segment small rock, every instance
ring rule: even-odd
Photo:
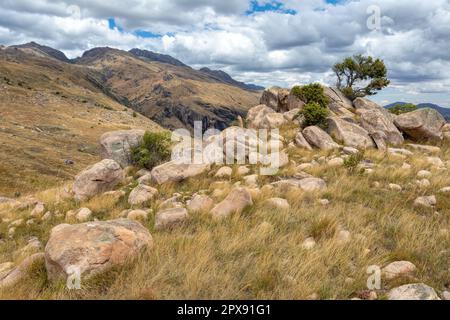
[[[257,187],[258,185],[258,175],[254,174],[255,175],[250,175],[243,177],[244,182],[246,186],[251,187]]]
[[[246,166],[240,166],[237,170],[237,175],[242,176],[247,175],[250,171],[250,169]]]
[[[152,177],[150,173],[149,173],[147,174],[146,174],[142,176],[137,179],[137,182],[140,184],[148,185],[151,184],[152,180]]]
[[[327,199],[319,199],[319,203],[324,206],[325,206],[329,205],[330,201]]]
[[[276,209],[284,211],[288,211],[290,208],[290,206],[287,200],[286,199],[278,198],[272,198],[265,200],[264,203],[265,204]]]
[[[171,208],[173,209],[168,209],[157,212],[156,216],[155,217],[155,229],[158,230],[172,227],[177,224],[181,223],[187,220],[189,216],[187,210],[184,208]]]
[[[431,172],[430,172],[426,170],[420,170],[417,174],[417,178],[421,179],[426,178],[432,177],[431,176]]]
[[[138,185],[137,187],[132,190],[130,194],[128,199],[128,203],[132,205],[138,205],[142,204],[151,200],[157,195],[158,191],[158,190],[149,186],[143,185]]]
[[[436,202],[436,198],[433,194],[432,196],[422,196],[415,199],[414,204],[415,207],[432,207],[436,205],[437,201]]]
[[[391,154],[396,155],[408,156],[412,156],[414,154],[410,151],[405,149],[399,148],[388,148],[388,152]]]
[[[45,208],[44,203],[40,202],[34,207],[35,208],[31,211],[30,216],[32,217],[39,218],[44,214],[45,210]]]
[[[337,242],[341,244],[344,244],[350,241],[351,235],[349,231],[345,230],[340,230],[337,235]]]
[[[402,166],[401,165],[401,169],[406,170],[412,169],[410,168],[413,167],[409,164],[405,162],[404,162]]]
[[[416,180],[416,184],[421,188],[426,188],[430,186],[431,184],[429,180],[427,179],[422,179],[420,180]]]
[[[81,208],[77,210],[71,210],[66,213],[66,221],[76,220],[79,222],[85,222],[91,219],[92,215],[92,211],[90,209],[86,208]]]
[[[202,195],[196,194],[192,197],[192,199],[187,202],[187,208],[189,212],[206,212],[210,210],[214,205],[214,202],[212,198],[206,195]]]
[[[448,291],[444,291],[442,294],[443,301],[444,300],[448,300],[446,301],[450,300],[450,292]]]
[[[328,161],[328,165],[331,166],[342,166],[344,164],[344,160],[342,158],[338,157],[334,158]]]
[[[302,244],[302,248],[306,250],[310,250],[314,248],[316,246],[316,242],[314,238],[312,237],[308,237],[310,238],[305,239]]]
[[[15,268],[9,271],[7,275],[3,278],[4,279],[0,278],[0,289],[2,289],[16,285],[16,284],[29,276],[28,271],[33,264],[38,263],[44,260],[44,253],[37,253],[28,257],[24,260]]]
[[[215,175],[216,178],[227,178],[231,176],[232,174],[232,168],[225,166],[219,169]]]
[[[444,165],[443,161],[438,157],[427,157],[426,159],[428,164],[432,165],[433,166],[439,167],[443,167]]]
[[[128,211],[127,217],[128,219],[138,221],[146,221],[148,217],[148,212],[143,210],[133,210],[129,212]]]
[[[417,283],[413,284],[409,284],[403,285],[399,287],[394,288],[388,292],[388,299],[391,300],[440,300],[437,294],[434,289],[422,283]]]
[[[445,187],[440,189],[439,192],[442,193],[450,193],[450,185],[449,187]]]
[[[247,207],[253,204],[252,197],[248,190],[244,188],[236,188],[231,191],[225,199],[214,207],[211,211],[212,216],[217,218],[221,218],[226,217],[234,213],[239,213],[243,211]]]
[[[402,191],[402,187],[401,186],[397,184],[392,184],[392,183],[388,185],[389,189],[393,191]]]
[[[353,154],[358,154],[359,152],[359,150],[353,147],[349,147],[347,146],[343,148],[343,153],[346,154],[350,155]]]
[[[416,270],[416,266],[412,263],[408,261],[396,261],[387,265],[387,266],[382,269],[382,273],[383,277],[387,280],[392,280],[399,277],[412,277],[414,274]]]

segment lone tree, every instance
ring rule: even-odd
[[[333,70],[337,77],[337,87],[349,98],[353,100],[358,97],[363,97],[369,95],[374,95],[378,91],[389,85],[390,82],[387,78],[387,70],[383,61],[379,59],[375,59],[371,56],[355,55],[354,56],[345,58],[343,62],[334,65]]]

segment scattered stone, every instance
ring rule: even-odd
[[[175,195],[165,200],[159,204],[159,210],[167,209],[172,208],[179,208],[184,207],[183,203],[179,202],[181,195]]]
[[[139,184],[150,185],[152,181],[152,176],[149,172],[149,174],[146,174],[138,178],[137,181]]]
[[[432,177],[430,176],[432,175],[430,171],[424,170],[420,170],[417,174],[417,178],[421,179],[426,178]]]
[[[427,163],[433,166],[439,167],[443,167],[444,165],[443,161],[438,157],[426,157],[426,159]]]
[[[53,218],[53,214],[49,211],[47,211],[43,216],[41,219],[43,221],[47,221],[52,219]]]
[[[432,207],[436,205],[437,201],[436,202],[436,198],[433,194],[432,196],[422,196],[415,199],[414,204],[415,207]]]
[[[445,300],[449,301],[450,299],[450,292],[448,291],[444,291],[443,293],[442,291],[442,296],[443,300]]]
[[[319,199],[319,203],[324,206],[326,206],[330,204],[330,201],[327,199]]]
[[[152,200],[158,193],[158,190],[149,186],[143,185],[138,185],[137,187],[132,190],[130,194],[128,199],[128,203],[132,205],[140,205],[147,202]]]
[[[293,187],[302,189],[304,191],[311,192],[318,191],[322,190],[326,188],[326,184],[324,180],[319,178],[307,178],[303,179],[287,179],[272,183],[272,185],[278,188],[284,189],[285,188],[289,188]]]
[[[127,213],[127,219],[138,221],[146,221],[148,218],[148,212],[143,210],[133,210]]]
[[[401,169],[406,170],[410,170],[412,166],[409,164],[405,162],[404,162],[401,167]]]
[[[158,230],[164,229],[166,228],[170,228],[177,224],[179,224],[185,221],[189,218],[188,211],[184,208],[171,208],[173,209],[168,209],[157,212],[156,216],[155,217],[155,229]]]
[[[314,248],[316,246],[316,242],[314,238],[312,237],[308,237],[310,238],[305,239],[302,244],[302,248],[306,250],[310,250]]]
[[[236,188],[231,191],[225,199],[214,207],[211,211],[212,216],[218,218],[223,218],[235,213],[239,213],[243,211],[247,207],[253,205],[252,197],[248,190],[244,188]]]
[[[258,178],[259,176],[255,174],[251,175],[250,175],[243,177],[244,183],[246,186],[251,187],[257,187],[258,185]]]
[[[119,164],[113,160],[106,159],[89,167],[76,176],[73,186],[73,192],[77,201],[83,201],[88,199],[93,196],[112,190],[116,186],[124,179],[124,174]]]
[[[318,148],[322,150],[330,150],[339,148],[339,145],[333,141],[333,139],[324,131],[318,127],[316,126],[310,126],[303,129],[302,133],[304,137],[309,144]]]
[[[290,208],[290,206],[287,200],[282,198],[272,198],[265,200],[263,203],[273,208],[284,211],[288,211]]]
[[[431,184],[429,180],[427,179],[422,179],[420,180],[416,180],[416,184],[421,188],[426,188],[430,186]]]
[[[334,157],[336,158],[333,158],[328,161],[328,165],[334,167],[343,166],[344,164],[344,159],[343,159],[339,157]]]
[[[392,183],[388,185],[389,189],[393,191],[402,191],[402,187],[401,186],[397,184],[392,184]]]
[[[399,148],[389,148],[387,149],[390,154],[397,155],[407,156],[411,156],[414,154],[410,151],[405,149]]]
[[[417,151],[421,151],[427,153],[440,153],[441,151],[440,147],[427,145],[417,144],[412,144],[410,143],[405,145],[412,149]]]
[[[439,192],[442,193],[450,193],[450,185],[449,187],[445,187],[440,189]]]
[[[138,222],[126,219],[118,219],[118,220],[90,222],[76,225],[61,224],[52,229],[49,239],[45,248],[45,263],[49,280],[55,281],[60,279],[64,280],[73,273],[79,271],[82,279],[86,279],[109,269],[115,266],[119,266],[124,264],[132,258],[136,258],[142,249],[152,247],[153,242],[150,233]]]
[[[313,165],[310,163],[303,163],[299,165],[296,168],[297,170],[302,171],[308,168],[311,168]]]
[[[8,271],[8,272],[2,279],[0,276],[0,289],[3,289],[11,287],[15,285],[21,281],[29,277],[28,271],[30,267],[37,263],[43,262],[44,258],[44,253],[37,253],[25,258],[20,264],[20,265],[13,269]]]
[[[6,277],[14,268],[14,263],[10,262],[0,263],[0,281]]]
[[[81,208],[77,210],[71,210],[66,213],[66,221],[70,221],[75,220],[79,222],[85,222],[91,219],[92,215],[92,211],[90,209],[86,208]]]
[[[399,287],[394,288],[388,292],[388,299],[391,300],[440,300],[437,294],[434,289],[422,283],[416,283],[410,284],[403,285]]]
[[[248,175],[246,174],[250,173],[250,169],[246,166],[239,166],[237,170],[237,175],[241,176]]]
[[[192,199],[187,202],[187,210],[190,212],[206,212],[210,210],[214,205],[214,202],[212,198],[206,195],[202,195],[196,194],[192,197]]]
[[[337,242],[341,244],[344,244],[349,242],[351,238],[351,235],[349,231],[345,230],[340,230],[337,235]]]
[[[175,161],[171,161],[156,167],[152,169],[151,173],[153,181],[154,181],[158,184],[162,184],[168,182],[178,182],[187,179],[187,178],[196,176],[205,172],[210,168],[210,164],[180,164]]]
[[[131,148],[135,147],[142,141],[145,131],[143,130],[122,130],[116,131],[108,132],[102,135],[100,139],[100,152],[103,159],[111,159],[117,162],[123,167],[127,166],[132,165],[132,160],[130,155]]]
[[[433,109],[429,108],[423,108],[414,111],[398,115],[395,119],[395,124],[399,129],[407,134],[412,138],[419,140],[429,139],[432,140],[441,140],[443,136],[441,129],[446,123],[446,122],[442,115],[437,111]]]
[[[396,261],[389,264],[382,269],[382,276],[387,280],[392,280],[399,277],[412,277],[414,274],[416,270],[416,266],[412,263],[408,261]]]
[[[31,210],[30,216],[32,217],[39,218],[43,215],[45,211],[45,207],[44,203],[40,202],[39,203],[38,202],[32,211]]]
[[[216,172],[215,177],[218,178],[227,178],[231,177],[232,173],[232,168],[230,167],[225,166],[223,167],[222,167]]]

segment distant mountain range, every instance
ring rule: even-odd
[[[429,108],[434,109],[443,115],[445,119],[449,122],[450,122],[450,108],[445,108],[435,104],[431,103],[420,103],[416,105],[419,108]],[[399,104],[401,105],[408,104],[405,102],[396,102],[383,106],[387,109],[389,109]]]
[[[264,87],[252,84],[248,84],[241,82],[237,81],[230,76],[230,75],[225,72],[221,70],[212,70],[206,67],[200,69],[200,71],[205,73],[215,78],[220,81],[222,81],[229,84],[240,87],[246,90],[253,90],[258,91],[266,89]]]

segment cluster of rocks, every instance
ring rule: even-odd
[[[306,168],[321,164],[335,167],[344,165],[345,158],[363,149],[376,147],[398,157],[410,157],[416,151],[427,153],[429,164],[439,168],[445,166],[441,159],[435,156],[441,150],[437,147],[418,144],[408,144],[403,148],[398,147],[404,143],[403,133],[414,139],[440,140],[449,138],[450,130],[441,116],[433,110],[423,109],[398,116],[392,115],[383,108],[368,100],[359,98],[352,102],[335,89],[325,87],[324,91],[329,99],[329,110],[328,127],[326,131],[316,126],[310,126],[302,129],[302,118],[297,116],[305,104],[288,90],[279,88],[272,88],[265,90],[261,99],[261,104],[249,110],[246,121],[248,128],[230,127],[215,136],[210,137],[203,145],[225,157],[227,145],[230,141],[245,150],[248,157],[258,152],[259,139],[250,129],[275,129],[293,121],[299,128],[293,141],[289,142],[282,136],[272,136],[271,145],[278,150],[277,165],[281,168],[291,164],[297,170],[291,176],[260,186],[258,174],[252,173],[252,169],[243,165],[235,169],[226,165],[211,171],[214,160],[201,164],[189,164],[171,161],[159,165],[150,170],[139,170],[136,182],[128,173],[127,167],[131,165],[130,150],[140,142],[144,134],[144,130],[113,131],[105,134],[100,138],[101,152],[104,159],[79,173],[69,192],[78,203],[99,195],[108,196],[118,199],[126,196],[130,208],[122,212],[119,219],[98,222],[92,211],[85,206],[63,213],[47,211],[44,203],[32,200],[27,204],[31,210],[29,220],[19,219],[9,222],[9,232],[12,236],[16,228],[25,224],[31,224],[38,219],[46,221],[55,216],[64,216],[66,222],[53,228],[43,253],[41,244],[32,239],[23,252],[33,252],[18,266],[8,263],[0,264],[0,288],[15,284],[23,278],[27,268],[36,261],[45,261],[49,280],[67,279],[74,271],[87,278],[137,258],[141,252],[152,248],[153,240],[147,228],[142,225],[149,222],[150,204],[157,203],[157,210],[154,214],[154,230],[170,229],[190,219],[191,215],[205,213],[217,220],[240,213],[260,200],[260,194],[275,190],[282,194],[291,189],[307,192],[320,192],[327,188],[327,181],[304,172]],[[158,186],[168,183],[176,183],[208,172],[219,180],[211,186],[212,194],[201,190],[191,196],[176,193],[167,199],[161,199]],[[389,299],[440,299],[433,289],[421,283],[414,283],[392,289],[388,294]],[[288,158],[285,145],[311,150],[315,148],[326,150],[341,149],[340,155],[314,157],[313,161],[298,165]],[[408,261],[397,261],[383,267],[383,277],[388,280],[404,277],[413,278],[416,267]],[[262,200],[262,205],[280,211],[290,211],[289,201],[279,196]],[[415,207],[435,207],[437,201],[435,195],[418,197],[414,202]],[[425,188],[429,186],[430,171],[422,170],[417,173],[417,185]],[[342,229],[336,234],[337,243],[346,244],[351,238],[350,231]],[[357,166],[369,174],[375,165],[366,159]],[[315,238],[309,237],[302,244],[302,249],[311,250],[316,246]],[[403,190],[402,186],[390,183],[388,189],[399,192]],[[124,191],[115,189],[124,185],[133,186],[128,194]],[[234,174],[241,180],[232,185],[229,181]],[[320,205],[327,206],[331,202],[326,199],[318,199]],[[10,199],[0,198],[0,202],[19,205]],[[447,194],[450,190],[450,186],[439,191]],[[410,169],[410,165],[405,162],[401,168]]]

